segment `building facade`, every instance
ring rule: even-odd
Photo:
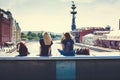
[[[21,29],[18,22],[16,22],[16,34],[15,32],[16,36],[16,43],[20,41],[21,41]]]
[[[103,35],[101,39],[100,37],[97,41],[96,39],[97,46],[108,48],[115,49],[120,49],[120,37],[119,33],[120,35],[120,30],[116,30],[114,31],[110,31],[110,33],[105,35],[104,37]]]
[[[3,46],[5,44],[3,43],[10,42],[14,42],[12,43],[16,42],[15,38],[16,40],[15,36],[17,36],[13,34],[16,34],[16,23],[15,23],[11,13],[10,11],[5,11],[2,9],[0,9],[0,46]],[[20,33],[20,32],[19,31],[19,33]],[[19,38],[20,38],[20,37],[19,36]]]
[[[12,25],[11,20],[12,22],[12,16],[10,12],[9,11],[5,11],[1,9],[0,10],[0,45],[2,45],[6,42],[11,42],[12,32]]]
[[[71,32],[75,38],[75,42],[83,43],[81,42],[83,42],[83,38],[84,36],[89,34],[93,34],[94,31],[109,31],[105,28],[101,27],[82,27],[84,28],[76,29],[72,31]]]

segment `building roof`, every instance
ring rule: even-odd
[[[94,31],[94,33],[104,33],[102,34],[110,33],[110,31]]]
[[[106,35],[109,36],[120,36],[120,30],[116,30],[114,31],[110,31],[110,33]]]
[[[114,30],[116,31],[112,31],[108,34],[106,34],[107,38],[107,40],[120,40],[120,30]]]

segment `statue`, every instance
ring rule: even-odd
[[[72,1],[72,8],[71,6],[72,12],[71,10],[72,18],[72,23],[71,28],[72,30],[76,29],[75,20],[75,14],[77,14],[77,11],[75,11],[76,7],[74,3],[74,1]]]

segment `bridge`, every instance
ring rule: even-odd
[[[80,55],[82,56],[77,56],[71,57],[73,56],[67,57],[62,57],[64,56],[58,57],[27,57],[0,57],[0,79],[3,80],[119,80],[120,78],[120,56],[88,56],[86,55],[84,56]]]

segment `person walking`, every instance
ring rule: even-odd
[[[43,35],[43,39],[41,39],[39,40],[40,46],[40,52],[39,56],[52,56],[51,53],[51,49],[52,43],[53,45],[52,39],[50,35],[50,33],[49,35],[46,31]]]
[[[26,56],[31,53],[28,52],[28,49],[25,44],[26,43],[22,41],[18,43],[17,46],[17,50],[19,53],[18,57],[19,56]]]
[[[73,50],[74,48],[74,41],[72,39],[72,35],[71,37],[70,33],[66,32],[64,35],[65,39],[64,37],[64,41],[63,39],[61,43],[62,45],[62,50],[58,49],[58,50],[62,55],[67,56],[75,56],[75,50]]]

